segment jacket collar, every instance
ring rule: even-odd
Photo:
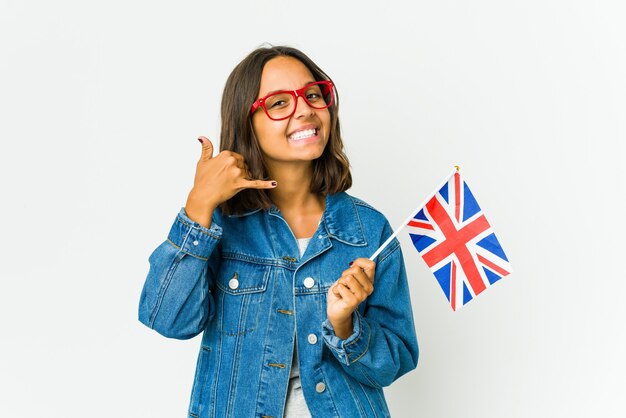
[[[365,238],[363,229],[356,205],[353,198],[345,192],[341,192],[336,194],[326,196],[326,207],[323,216],[322,221],[329,237],[350,245],[359,246],[363,246],[367,245]],[[279,209],[273,204],[268,211],[269,214],[283,217]],[[258,209],[238,215],[229,215],[229,217],[246,217],[262,210]]]
[[[335,194],[326,196],[326,208],[323,217],[324,224],[330,238],[333,238],[347,244],[358,246],[368,245],[365,239],[364,233],[355,202],[347,193],[342,192]]]

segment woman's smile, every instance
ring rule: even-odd
[[[313,125],[309,125],[298,129],[294,131],[288,135],[288,140],[295,143],[309,143],[317,141],[321,138],[319,134],[320,132],[318,127]]]

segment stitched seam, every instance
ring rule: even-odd
[[[382,255],[380,259],[379,264],[386,260],[389,256],[393,254],[400,246],[400,242],[394,239],[394,241],[392,241],[392,245],[393,245],[388,251],[386,254]]]
[[[252,256],[248,255],[231,252],[222,252],[222,259],[227,259],[250,262],[251,263],[270,266],[274,266],[286,268],[293,270],[297,267],[297,263],[287,261],[282,259],[273,259],[257,257]]]
[[[233,291],[230,287],[226,288],[222,283],[216,282],[217,286],[223,291],[231,295],[242,295],[254,293],[259,293],[265,290],[267,286],[256,287],[244,288],[238,291]]]
[[[215,416],[216,407],[217,403],[217,390],[219,386],[220,381],[219,380],[221,365],[222,362],[218,361],[216,363],[216,368],[213,378],[215,379],[211,393],[211,399],[210,404],[211,412],[208,416]],[[220,330],[223,326],[223,294],[220,303],[221,309],[220,322],[218,325]],[[223,338],[219,337],[219,353],[223,353]]]
[[[366,240],[363,232],[363,228],[358,211],[356,205],[353,205],[353,208],[357,219],[363,240],[364,244],[367,245],[367,240]]]
[[[377,414],[376,409],[373,404],[367,392],[367,388],[364,387],[362,383],[357,381],[357,382],[359,386],[363,392],[366,399],[371,409],[374,413],[374,417],[378,417],[378,412]],[[368,379],[369,381],[369,376]]]
[[[210,232],[205,231],[195,226],[188,223],[179,216],[178,215],[178,220],[183,224],[188,227],[197,231],[203,234],[211,237],[217,240],[220,240],[220,237]]]
[[[231,370],[231,374],[228,395],[229,402],[227,404],[226,417],[234,410],[234,402],[236,389],[237,387],[235,382],[237,381],[238,372],[240,361],[241,349],[242,343],[243,345],[242,339],[238,336],[236,339],[234,351],[235,357],[233,360],[233,366]],[[238,325],[239,330],[240,325]],[[244,303],[247,301],[243,301]]]
[[[368,381],[371,385],[373,387],[374,387],[378,388],[382,386],[380,385],[373,379],[371,377],[365,368],[364,366],[363,368],[360,364],[357,366],[360,366],[362,370],[361,371],[363,375]]]
[[[368,334],[368,339],[367,344],[364,351],[358,357],[351,361],[350,360],[350,356],[351,355],[347,354],[349,364],[352,364],[357,361],[366,354],[369,348],[371,336],[371,332],[369,333]]]
[[[151,313],[149,321],[150,328],[154,328],[154,323],[159,312],[168,287],[171,282],[173,276],[182,258],[178,259],[180,252],[176,254],[174,261],[170,267],[164,280],[164,281],[159,290],[159,293],[157,297],[157,301],[154,308]]]
[[[375,212],[379,214],[384,216],[384,214],[374,207],[362,200],[353,196],[350,196],[354,204],[363,207],[370,209]]]
[[[247,314],[248,309],[247,308],[247,301],[243,299],[242,304],[242,309],[244,313],[240,311],[239,320],[237,327],[237,331],[233,332],[229,331],[225,331],[223,328],[224,321],[222,320],[222,327],[219,332],[223,335],[234,337],[235,336],[244,336],[252,332],[256,329],[256,325],[252,328],[242,329],[243,322],[243,315]],[[245,298],[249,294],[245,294],[241,297]],[[245,304],[245,309],[243,308]],[[223,315],[222,318],[223,319]]]
[[[326,392],[327,390],[331,399],[331,404],[333,409],[335,413],[334,417],[339,417],[339,414],[337,410],[336,405],[337,401],[335,400],[335,396],[333,395],[333,391],[331,388],[332,385],[328,384],[326,384]],[[328,383],[329,383],[326,375],[323,370],[324,369],[320,369],[320,373],[322,377],[322,380]]]
[[[242,331],[232,332],[230,332],[222,330],[219,332],[223,335],[234,337],[235,336],[244,336],[254,331],[255,331],[256,328],[250,328]]]
[[[239,312],[239,316],[237,325],[237,329],[238,331],[243,329],[245,330],[246,329],[245,325],[246,325],[247,316],[248,312],[249,302],[250,297],[247,294],[242,297],[241,303],[241,307]]]
[[[199,370],[204,372],[204,376],[199,376],[199,380],[198,383],[201,387],[195,389],[199,391],[196,395],[198,415],[195,416],[198,417],[202,412],[202,399],[205,392],[205,388],[208,378],[208,373],[210,366],[210,357],[211,351],[210,347],[201,344],[201,357],[204,361]]]
[[[351,197],[355,205],[362,206],[371,209],[376,212],[382,214],[382,213],[372,206],[365,202],[359,199],[352,196]]]
[[[359,330],[359,333],[356,338],[352,341],[344,345],[345,348],[349,348],[352,345],[356,344],[361,338],[361,330]]]
[[[202,384],[199,378],[203,371],[204,363],[208,361],[206,358],[207,354],[201,350],[198,361],[196,374],[194,378],[194,383],[191,395],[192,405],[194,401],[200,404],[199,398]],[[193,409],[199,409],[198,407]]]
[[[261,390],[257,390],[256,392],[256,396],[255,405],[256,403],[255,416],[257,412],[260,413],[259,410],[259,400],[261,397],[262,392]],[[265,364],[265,361],[269,361],[268,357],[268,353],[267,346],[263,349],[262,359],[261,360],[261,364]],[[270,305],[274,305],[274,292],[272,292],[272,296],[270,300]],[[284,390],[288,390],[287,386]],[[263,386],[259,386],[260,389]],[[263,381],[261,378],[261,382]]]
[[[358,313],[357,316],[359,323],[359,333],[356,338],[352,341],[344,345],[344,348],[346,348],[353,344],[354,344],[360,340],[363,330],[363,322]]]
[[[365,411],[361,402],[353,388],[349,380],[351,380],[345,374],[341,373],[342,376],[352,396],[352,398],[358,409],[361,417],[366,417]]]
[[[384,398],[383,393],[382,387],[378,387],[378,388],[375,393],[380,403],[384,408],[383,415],[388,418],[390,417],[390,415],[387,404]]]
[[[309,294],[317,294],[319,293],[326,294],[331,286],[333,285],[321,286],[318,285],[313,287],[309,289],[306,288],[298,287],[294,290],[296,295]]]
[[[357,247],[360,247],[367,246],[367,241],[366,243],[365,238],[363,238],[363,242],[356,243],[347,241],[333,234],[330,234],[327,236],[345,244]]]
[[[195,258],[202,259],[200,260],[206,261],[209,259],[198,255],[192,253],[183,249],[177,245],[171,240],[168,238],[167,237],[167,241],[180,251],[191,256]]]
[[[260,293],[266,290],[269,280],[271,269],[267,268],[264,268],[263,275],[262,284],[259,286],[253,287],[239,288],[235,290],[231,289],[220,282],[220,279],[216,280],[216,286],[220,289],[225,293],[236,296],[239,295],[251,294],[256,293]],[[237,274],[237,272],[234,273]]]

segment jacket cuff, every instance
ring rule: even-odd
[[[209,256],[222,236],[222,227],[212,222],[209,229],[192,220],[188,217],[183,207],[180,211],[168,235],[168,241],[183,252],[201,259],[207,260]]]
[[[332,325],[327,318],[322,325],[322,334],[326,344],[337,359],[342,363],[348,366],[360,359],[368,351],[370,336],[370,329],[368,324],[362,317],[358,309],[352,313],[353,327],[353,334],[344,341],[335,335]]]

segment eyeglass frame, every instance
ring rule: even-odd
[[[308,105],[314,109],[320,110],[328,108],[333,105],[335,101],[335,97],[333,89],[335,84],[330,80],[319,80],[314,82],[309,83],[300,89],[294,90],[283,90],[274,92],[256,100],[251,106],[250,115],[251,116],[261,107],[269,118],[274,121],[279,121],[287,119],[294,115],[298,104],[298,97],[302,97]],[[272,96],[283,93],[289,93],[294,99],[294,107],[292,112],[287,116],[277,119],[273,118],[269,113],[265,105],[265,100]],[[309,102],[304,93],[306,89],[313,85],[321,85],[325,85],[329,88],[330,102],[323,107],[315,107]],[[322,99],[326,102],[323,96]]]

